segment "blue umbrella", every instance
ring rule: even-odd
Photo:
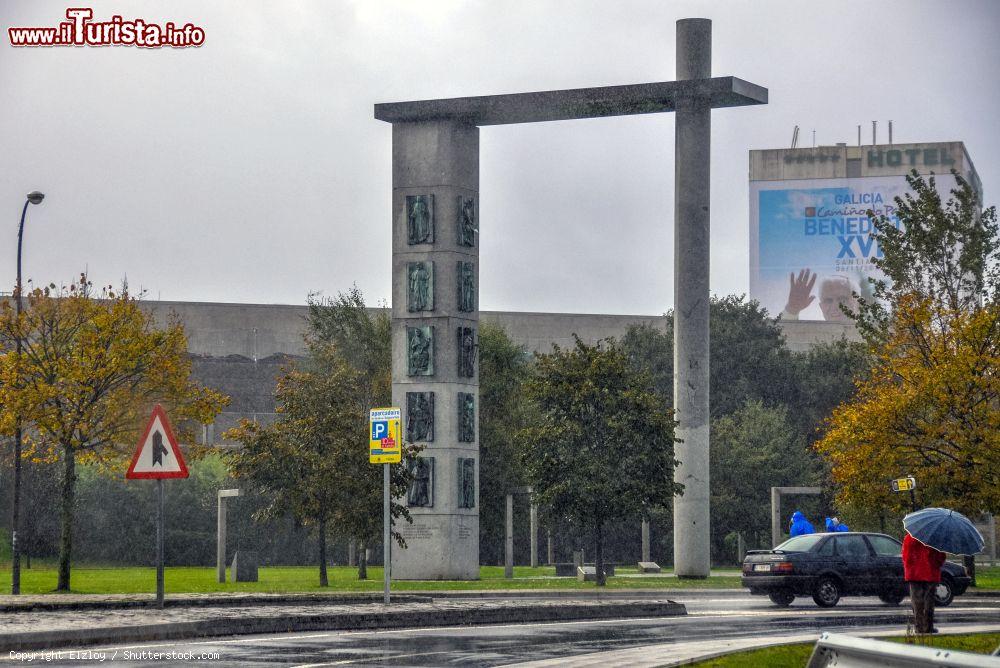
[[[905,515],[903,522],[904,528],[913,538],[930,547],[947,553],[965,555],[973,555],[983,551],[985,542],[982,536],[970,520],[960,513],[949,509],[930,507]]]

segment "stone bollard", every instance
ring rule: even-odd
[[[232,582],[258,582],[258,555],[256,551],[236,551],[232,560],[230,577]]]

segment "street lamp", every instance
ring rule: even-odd
[[[20,593],[20,546],[18,542],[18,536],[20,509],[22,429],[20,416],[16,417],[14,452],[14,471],[12,517],[12,586],[11,593],[16,595]],[[44,194],[37,191],[28,192],[22,211],[18,233],[17,262],[17,273],[15,293],[15,307],[17,316],[19,321],[22,310],[22,247],[24,224],[29,203],[37,206],[44,198]],[[19,366],[22,346],[19,330],[16,339],[16,348]]]

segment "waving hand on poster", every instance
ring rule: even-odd
[[[817,278],[817,273],[811,273],[809,268],[800,270],[797,277],[794,272],[790,274],[790,285],[788,299],[781,315],[783,320],[798,320],[800,312],[811,305],[816,297],[811,294]]]
[[[853,311],[857,309],[856,287],[849,277],[841,275],[826,276],[819,282],[818,303],[824,320],[834,322],[845,322],[849,319],[843,308]],[[817,281],[818,274],[805,267],[796,274],[792,272],[789,277],[790,281],[788,298],[781,315],[783,320],[798,320],[800,313],[816,301],[817,295],[813,294],[813,289]]]

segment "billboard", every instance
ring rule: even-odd
[[[911,191],[903,176],[772,181],[751,181],[750,186],[750,293],[773,317],[781,315],[784,320],[810,320],[847,321],[839,305],[857,306],[852,294],[870,295],[869,278],[885,278],[871,260],[881,256],[881,249],[872,237],[873,225],[866,212],[872,210],[876,216],[885,215],[897,223],[895,198]],[[953,177],[938,175],[937,189],[945,199],[955,184]]]

